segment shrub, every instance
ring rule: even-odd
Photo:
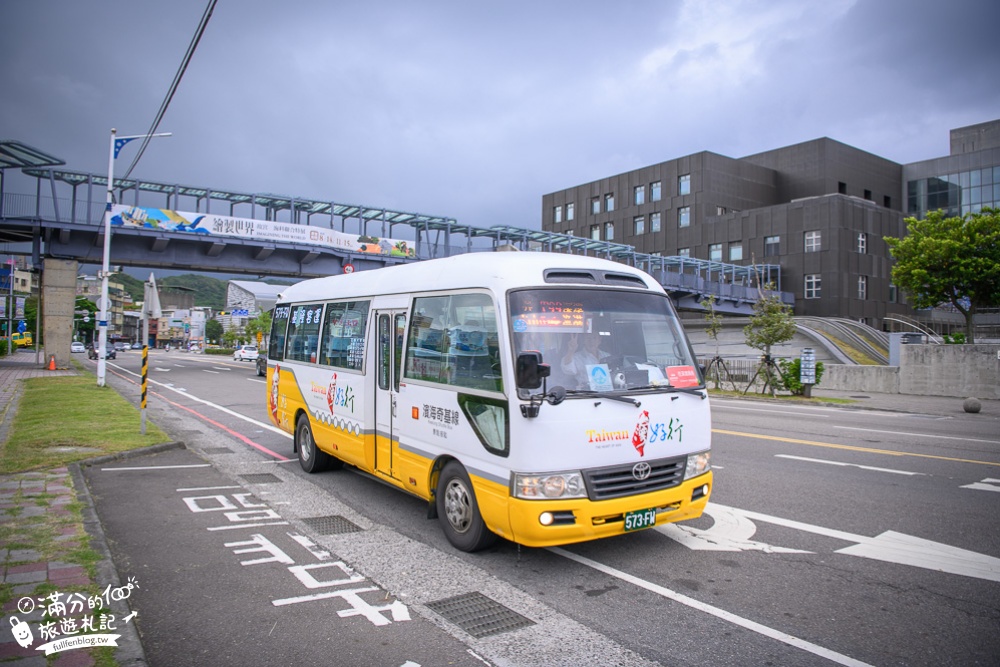
[[[800,382],[801,370],[801,358],[795,358],[791,360],[785,359],[778,359],[777,361],[781,375],[781,380],[785,389],[789,391],[794,395],[803,395],[805,390],[804,385]],[[824,371],[824,366],[822,362],[817,361],[815,365],[816,385],[820,383],[822,375]]]

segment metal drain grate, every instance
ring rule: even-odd
[[[253,474],[244,474],[239,476],[248,483],[260,484],[279,483],[283,481],[272,473],[255,473]]]
[[[224,447],[218,446],[220,447],[210,447],[202,449],[203,453],[212,454],[226,454],[233,453],[231,449]]]
[[[482,638],[534,625],[534,622],[506,607],[479,593],[473,592],[429,603],[426,606],[463,630],[475,638]]]
[[[322,535],[332,535],[345,533],[358,532],[362,531],[362,529],[343,517],[338,515],[332,515],[318,517],[304,518],[303,522],[316,532]]]

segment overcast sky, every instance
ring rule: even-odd
[[[220,0],[160,128],[175,136],[152,141],[133,177],[257,194],[265,192],[453,217],[465,225],[539,227],[542,194],[703,150],[737,157],[826,136],[901,163],[947,155],[950,129],[1000,118],[1000,3],[995,0],[678,0],[446,2],[424,1]],[[125,135],[148,131],[209,0],[0,0],[0,138],[15,139],[62,158],[67,169],[106,174],[110,127]],[[119,177],[135,157],[138,141],[124,150],[115,167]]]

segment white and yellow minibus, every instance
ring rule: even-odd
[[[267,363],[269,419],[292,434],[302,469],[311,473],[348,464],[428,501],[430,517],[439,517],[448,540],[459,550],[474,551],[490,546],[498,536],[528,546],[560,545],[611,536],[700,516],[711,492],[709,402],[703,378],[669,297],[650,275],[625,265],[584,256],[524,251],[470,254],[304,281],[282,291],[275,306]]]

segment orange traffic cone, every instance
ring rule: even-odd
[[[55,355],[50,355],[49,365],[48,363],[47,369],[52,371],[57,370],[56,366]]]

